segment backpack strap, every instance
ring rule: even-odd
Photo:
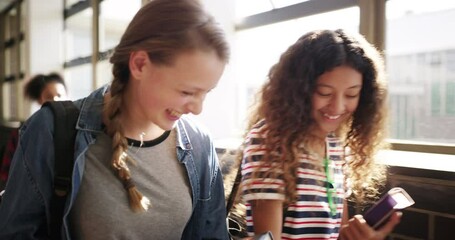
[[[53,101],[44,103],[42,107],[48,107],[53,111],[54,117],[54,152],[55,150],[53,193],[50,206],[51,218],[49,224],[49,231],[51,239],[61,239],[61,230],[63,218],[63,214],[66,198],[71,188],[72,174],[74,162],[74,152],[75,140],[77,131],[75,126],[79,115],[79,110],[72,101]]]
[[[230,193],[227,201],[226,208],[226,214],[229,215],[229,213],[235,202],[242,176],[241,173],[241,164],[239,164],[234,182]]]

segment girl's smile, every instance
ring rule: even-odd
[[[317,132],[316,134],[322,137],[326,135],[330,132],[335,131],[347,120],[348,120],[357,107],[360,96],[360,92],[362,85],[362,75],[356,70],[348,66],[339,66],[330,71],[323,74],[318,78],[317,82],[316,89],[313,95],[313,106],[312,116],[315,121]]]

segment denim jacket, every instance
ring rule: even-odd
[[[52,186],[53,180],[54,153],[53,136],[54,126],[52,113],[50,109],[43,107],[27,120],[20,131],[19,145],[14,156],[6,189],[0,208],[0,239],[47,239],[47,224],[50,218],[50,202],[53,190]],[[176,123],[177,133],[176,149],[178,161],[185,166],[192,192],[192,215],[183,232],[182,239],[229,239],[226,224],[226,213],[223,182],[216,153],[212,142],[208,134],[186,119],[182,118]],[[72,178],[72,189],[67,199],[64,215],[62,231],[62,239],[71,239],[68,227],[68,217],[70,210],[73,206],[82,180],[86,152],[90,144],[94,143],[96,137],[102,130],[102,115],[103,97],[107,90],[108,86],[104,86],[85,98],[74,102],[80,109],[80,114],[77,123],[77,133],[75,147],[75,162]]]

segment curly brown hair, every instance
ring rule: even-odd
[[[148,200],[139,192],[131,178],[127,163],[130,159],[124,153],[127,148],[127,141],[124,135],[120,118],[125,90],[130,78],[129,60],[131,52],[142,50],[147,52],[150,59],[154,64],[171,65],[178,54],[195,50],[214,50],[220,59],[227,62],[229,57],[228,45],[222,29],[197,0],[154,0],[143,6],[133,18],[111,56],[110,61],[113,65],[113,79],[110,89],[111,98],[104,107],[107,132],[113,139],[112,147],[114,151],[112,159],[112,164],[129,194],[129,199],[132,210],[140,212],[146,210],[148,205],[143,202]]]
[[[311,116],[312,106],[312,97],[315,90],[317,80],[322,74],[340,66],[349,66],[361,73],[362,77],[362,87],[358,107],[345,125],[340,127],[339,132],[345,143],[345,147],[350,152],[345,165],[345,175],[350,188],[353,192],[356,200],[361,201],[377,195],[379,186],[383,183],[385,175],[385,168],[374,160],[377,150],[388,147],[384,140],[386,135],[387,95],[385,80],[383,59],[379,51],[362,36],[355,34],[349,34],[342,29],[334,30],[321,30],[309,32],[301,37],[281,55],[279,62],[270,69],[267,80],[258,93],[258,97],[248,122],[247,132],[261,120],[265,120],[266,125],[262,133],[266,135],[263,143],[266,149],[263,161],[269,166],[278,164],[280,169],[275,169],[269,174],[276,175],[282,170],[285,184],[285,205],[296,200],[296,173],[298,162],[296,158],[297,148],[301,143],[308,143],[314,140],[311,135],[312,128],[314,121]],[[241,152],[238,159],[244,158]]]

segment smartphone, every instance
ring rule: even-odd
[[[387,222],[392,213],[398,210],[404,209],[414,204],[414,201],[405,190],[399,187],[396,187],[391,189],[377,202],[364,214],[364,218],[369,225],[375,229],[380,228],[383,224]]]

